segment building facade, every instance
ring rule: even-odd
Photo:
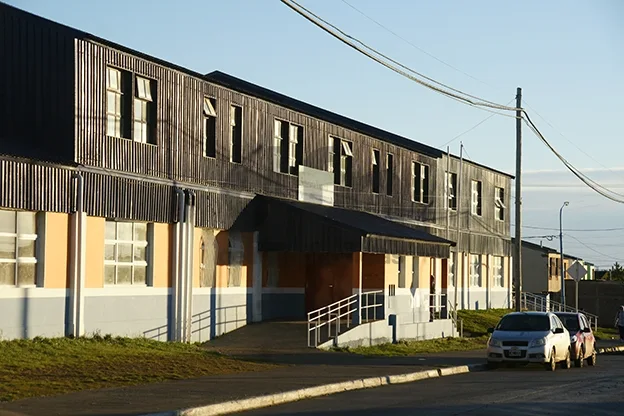
[[[0,3],[0,174],[0,305],[2,338],[91,334],[96,332],[170,340],[207,340],[253,321],[305,318],[306,313],[366,289],[384,291],[384,318],[394,314],[405,324],[430,321],[431,308],[457,304],[461,308],[507,307],[510,303],[510,176],[419,143],[299,101],[220,72],[203,75]]]

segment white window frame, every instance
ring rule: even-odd
[[[105,233],[105,246],[113,246],[113,259],[107,259],[105,251],[104,266],[104,286],[147,286],[149,279],[149,254],[148,250],[150,245],[150,224],[142,222],[119,221],[107,220],[105,224],[115,224],[115,239],[106,238]],[[120,244],[127,244],[132,246],[132,261],[128,262],[118,261],[119,247]],[[121,223],[132,224],[132,240],[123,240],[118,238],[119,227],[117,225]],[[130,283],[118,283],[118,266],[128,267],[131,267]],[[135,226],[138,224],[145,225],[146,229],[145,231],[146,235],[145,240],[135,240]],[[135,267],[140,267],[145,269],[145,281],[137,283],[135,283]],[[115,267],[113,282],[106,282],[106,270],[107,266],[111,267]],[[144,248],[145,260],[135,260],[135,248]]]
[[[334,173],[334,159],[335,155],[334,142],[335,138],[333,136],[329,136],[328,143],[328,157],[329,155],[328,164],[328,172],[330,173]]]
[[[122,113],[121,109],[123,92],[122,91],[122,76],[121,71],[115,68],[106,66],[106,132],[107,136],[116,137],[122,137],[121,127]],[[114,100],[114,110],[110,112],[110,100]]]
[[[347,172],[347,160],[349,157],[353,159],[353,153],[351,147],[353,144],[352,142],[339,138],[340,148],[340,186],[346,187],[351,186],[354,184],[348,185],[346,184]],[[353,170],[353,162],[351,165]],[[352,177],[352,171],[351,174]]]
[[[297,166],[296,154],[298,142],[298,136],[299,130],[303,127],[290,123],[289,124],[289,143],[288,162],[289,172],[287,173],[292,173],[291,169]]]
[[[482,287],[482,274],[481,255],[470,254],[470,287]]]
[[[26,211],[0,210],[0,211],[7,212],[14,214],[14,232],[0,232],[0,237],[14,239],[14,246],[15,250],[13,258],[0,258],[0,263],[7,264],[14,264],[15,266],[13,284],[7,285],[0,283],[0,287],[4,286],[13,287],[32,287],[37,285],[37,275],[39,271],[37,267],[37,259],[38,251],[37,247],[38,229],[39,225],[37,217],[37,212]],[[30,264],[35,265],[34,281],[30,283],[21,284],[19,277],[19,264]],[[19,220],[20,214],[24,214],[33,215],[35,223],[35,233],[21,233],[19,230]],[[30,242],[34,242],[35,246],[34,251],[34,257],[24,256],[23,258],[19,253],[19,244],[20,240]]]
[[[450,255],[448,262],[448,281],[451,286],[456,287],[457,283],[455,280],[456,273],[455,269],[457,260],[457,253],[452,251],[451,250]]]
[[[492,256],[492,283],[494,287],[504,287],[504,264],[503,257],[497,256]]]
[[[284,121],[278,119],[274,119],[274,138],[273,147],[274,145],[273,152],[273,168],[274,172],[281,173],[281,148],[284,138],[281,137],[282,131],[282,125]]]
[[[500,187],[495,187],[495,216],[496,220],[501,221],[505,220],[506,211],[506,207],[503,200],[504,198],[504,188]]]
[[[136,91],[133,102],[133,140],[137,142],[145,144],[148,143],[149,128],[148,111],[148,103],[153,101],[151,93],[151,80],[140,76],[135,76],[136,87]]]
[[[230,141],[229,145],[230,149],[230,162],[233,163],[241,164],[243,160],[243,123],[243,118],[244,116],[243,111],[243,107],[239,105],[231,104],[230,107]],[[236,123],[236,110],[240,111],[241,117],[240,136],[240,161],[234,161],[234,143],[235,139],[234,134],[234,128],[238,127]]]
[[[452,179],[456,174],[452,172],[445,172],[444,202],[445,206],[444,207],[445,209],[449,209],[452,211],[456,211],[457,208],[456,201],[453,208],[452,200],[456,200],[456,190]]]
[[[482,202],[482,197],[483,189],[482,182],[475,180],[471,180],[471,214],[477,216],[482,216],[483,211]],[[479,192],[479,185],[480,185],[481,189]],[[479,207],[481,211],[479,214]]]
[[[204,96],[203,107],[203,128],[204,132],[203,145],[203,157],[214,157],[209,155],[208,154],[207,150],[208,132],[208,121],[211,119],[217,119],[216,104],[216,100],[214,97]],[[216,132],[214,132],[215,136],[215,154],[216,152]]]

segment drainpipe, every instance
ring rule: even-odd
[[[183,318],[183,296],[182,292],[183,288],[184,265],[185,247],[184,233],[185,213],[185,192],[180,188],[174,188],[177,195],[178,214],[177,219],[174,229],[174,240],[173,273],[172,284],[173,288],[172,301],[173,316],[172,337],[173,341],[181,341]]]
[[[196,208],[195,203],[195,192],[191,190],[187,190],[187,208],[186,223],[187,229],[186,236],[187,240],[186,247],[186,273],[185,302],[186,306],[185,313],[185,342],[191,343],[192,330],[193,280],[193,269],[194,239],[195,217]]]
[[[84,197],[84,180],[81,172],[74,172],[71,178],[76,180],[76,188],[75,211],[71,219],[72,241],[72,245],[70,269],[71,317],[71,324],[68,332],[75,337],[84,336],[84,294],[85,264],[86,248],[85,244],[86,238],[86,215],[84,211],[83,201]]]

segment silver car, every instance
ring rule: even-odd
[[[540,363],[545,364],[547,370],[555,371],[557,363],[561,363],[562,368],[568,369],[571,365],[571,354],[570,335],[560,320],[555,314],[548,312],[515,312],[506,315],[500,320],[496,327],[488,330],[491,335],[488,341],[487,350],[487,359],[490,366],[495,367],[501,363]]]

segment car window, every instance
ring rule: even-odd
[[[586,328],[591,328],[591,325],[590,325],[588,320],[586,316],[582,315],[581,316],[583,324],[583,329]]]
[[[554,329],[558,327],[557,320],[558,319],[554,316],[551,316],[551,329]]]
[[[581,329],[581,324],[580,326],[579,318],[575,315],[570,315],[561,317],[559,318],[562,322],[564,327],[570,332],[576,333],[577,332]]]
[[[499,331],[546,331],[550,330],[550,323],[547,315],[508,315],[503,317],[495,329]]]

